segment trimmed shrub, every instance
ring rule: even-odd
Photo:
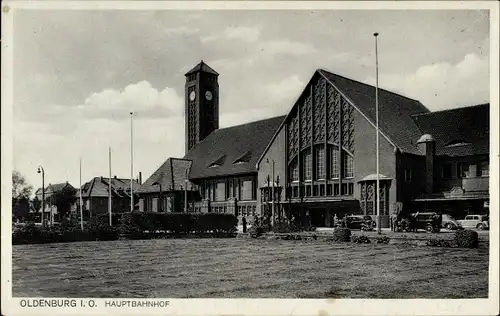
[[[259,226],[251,226],[248,231],[250,235],[251,238],[257,238],[261,236],[262,236],[265,231],[263,227]]]
[[[361,235],[363,236],[353,236],[352,235],[351,240],[353,243],[362,244],[367,244],[371,243],[370,239],[368,237]]]
[[[426,241],[426,246],[433,247],[452,247],[452,245],[449,241],[441,239],[430,239]]]
[[[291,223],[287,220],[283,218],[280,218],[275,221],[273,228],[272,226],[272,231],[278,233],[289,233],[298,232],[300,231],[300,227],[295,225],[294,223]]]
[[[379,244],[389,244],[390,240],[391,239],[387,236],[378,236],[376,239],[376,243]]]
[[[334,229],[333,234],[333,238],[335,242],[349,242],[351,237],[351,230],[348,228],[347,228],[338,227]]]
[[[477,248],[479,243],[478,234],[476,231],[468,230],[460,230],[455,232],[454,236],[454,240],[459,248]]]
[[[109,218],[108,214],[98,214],[87,221],[85,228],[88,232],[90,236],[91,240],[114,240],[118,239],[118,228],[109,225]]]
[[[124,214],[121,218],[120,224],[118,228],[119,233],[124,237],[133,239],[142,237],[144,235],[143,230],[140,224],[141,214],[134,212],[129,212]]]

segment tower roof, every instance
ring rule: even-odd
[[[185,74],[185,76],[187,76],[195,73],[202,72],[209,73],[218,76],[219,74],[209,66],[202,60],[201,61],[201,62]]]

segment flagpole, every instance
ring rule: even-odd
[[[380,207],[380,183],[379,160],[379,116],[378,83],[379,78],[378,69],[378,45],[377,41],[378,33],[374,33],[375,41],[375,46],[376,68],[376,94],[375,98],[376,100],[376,198],[376,205],[377,233],[381,235],[381,228]]]
[[[133,211],[134,211],[134,207],[133,188],[133,112],[130,112],[131,117],[130,122],[130,133],[131,133],[130,137],[131,151],[130,153],[131,157],[130,162],[131,160],[131,174],[130,183],[131,201],[130,210]]]
[[[80,220],[81,228],[82,232],[84,230],[83,219],[83,207],[82,190],[82,182],[81,184],[82,175],[81,171],[82,169],[82,160],[80,157],[80,167],[79,165],[80,173],[80,188],[79,192],[80,208]]]
[[[111,147],[109,147],[109,172],[108,191],[108,203],[109,221],[109,225],[111,228],[112,224],[112,188],[111,183],[112,179],[111,172]]]

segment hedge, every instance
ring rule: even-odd
[[[90,219],[85,225],[83,232],[78,221],[74,219],[64,222],[58,226],[44,227],[29,223],[13,230],[12,235],[13,244],[40,243],[81,241],[110,240],[116,240],[120,238],[132,239],[143,238],[151,238],[165,236],[175,237],[188,236],[235,237],[237,229],[237,217],[231,214],[206,213],[202,214],[176,213],[152,213],[131,212],[113,215],[113,226],[109,227],[109,218],[107,214],[100,214]]]
[[[202,235],[210,234],[216,236],[223,236],[234,235],[237,230],[237,217],[231,214],[205,213],[200,214],[180,213],[153,213],[129,212],[122,216],[119,228],[121,234],[125,236],[131,236],[136,237],[143,234],[164,234],[176,236],[183,235],[189,235],[193,234]]]
[[[368,237],[361,235],[362,236],[358,236],[355,235],[351,237],[351,242],[358,244],[367,244],[371,243],[370,239]]]

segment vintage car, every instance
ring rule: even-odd
[[[370,216],[360,215],[351,215],[346,217],[346,224],[347,228],[352,229],[371,230],[375,227],[375,223]]]
[[[422,213],[418,212],[416,213],[412,213],[406,216],[401,218],[396,221],[396,231],[403,232],[418,231],[420,228],[430,233],[438,232],[441,230],[442,222],[442,217],[440,214],[432,212],[426,212]]]
[[[464,228],[476,228],[480,230],[489,229],[489,217],[485,215],[467,215],[464,220],[458,220],[458,223]]]
[[[448,214],[442,214],[442,228],[445,228],[449,230],[453,230],[462,229],[462,227],[460,223],[455,218]]]

